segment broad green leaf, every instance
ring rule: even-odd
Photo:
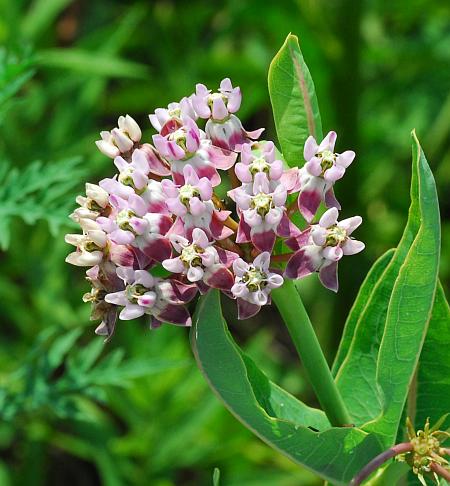
[[[396,279],[389,304],[384,332],[378,356],[376,379],[383,401],[383,409],[381,415],[367,425],[366,429],[384,435],[386,444],[390,445],[394,442],[404,406],[416,368],[431,317],[438,277],[440,249],[440,216],[436,188],[433,176],[415,134],[413,134],[413,165],[417,167],[418,177],[418,191],[420,227]]]
[[[220,309],[220,295],[218,291],[210,291],[198,304],[191,336],[192,346],[200,368],[213,390],[226,406],[241,422],[272,447],[308,469],[337,485],[346,485],[356,472],[381,451],[377,438],[356,428],[331,428],[323,412],[308,407],[269,381],[262,371],[239,349],[228,330]]]
[[[428,331],[421,354],[418,366],[415,392],[411,397],[416,399],[412,409],[416,409],[415,422],[416,429],[422,429],[428,416],[432,427],[444,415],[450,412],[450,362],[449,358],[450,340],[450,309],[441,284],[439,283],[437,290]],[[439,427],[444,430],[450,425],[450,417]]]
[[[391,260],[395,250],[391,248],[375,262],[367,275],[360,288],[356,299],[351,309],[345,325],[343,335],[332,368],[333,375],[336,375],[346,356],[351,345],[359,318],[371,296],[375,286]]]
[[[420,352],[429,317],[429,312],[436,283],[439,248],[439,215],[436,192],[433,178],[417,140],[413,133],[413,160],[411,190],[411,205],[407,224],[402,238],[389,263],[382,257],[364,285],[374,284],[370,293],[368,288],[361,291],[363,302],[356,303],[347,323],[349,329],[344,332],[344,350],[337,356],[341,363],[339,369],[335,368],[337,383],[355,423],[359,426],[384,415],[389,402],[391,419],[395,408],[395,424],[397,424],[415,366],[415,362]],[[383,391],[391,393],[394,385],[389,386],[390,377],[386,375],[387,370],[396,375],[401,372],[403,378],[394,386],[403,384],[395,389],[395,403],[383,395]],[[387,444],[391,443],[397,430],[392,427],[385,439]],[[350,346],[347,338],[354,328],[353,337]],[[398,346],[406,346],[408,354],[407,360],[403,349]],[[356,324],[354,313],[360,311]],[[384,355],[379,355],[382,346]],[[383,271],[381,264],[387,265]],[[378,273],[380,278],[375,282]],[[431,281],[426,281],[428,275]],[[345,348],[347,352],[344,359]]]
[[[313,135],[319,142],[322,138],[322,128],[317,98],[315,92],[314,84],[307,66],[304,61],[297,37],[289,33],[285,42],[272,61],[269,70],[268,78],[269,92],[271,100],[275,124],[280,145],[285,159],[291,167],[300,165],[303,160],[303,146],[309,135]]]

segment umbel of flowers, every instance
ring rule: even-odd
[[[140,126],[128,115],[119,117],[118,127],[102,132],[97,146],[102,153],[113,160],[117,174],[96,184],[86,183],[86,195],[77,197],[78,208],[70,216],[81,228],[81,234],[67,234],[65,240],[76,248],[66,259],[69,263],[87,268],[86,277],[93,289],[82,298],[92,304],[92,319],[102,320],[95,332],[108,337],[113,333],[117,317],[126,320],[148,315],[153,328],[165,323],[189,327],[191,318],[187,305],[198,293],[204,294],[211,288],[219,289],[228,297],[237,301],[239,319],[249,318],[271,302],[271,290],[283,286],[284,279],[299,279],[317,271],[324,286],[334,291],[338,290],[337,267],[341,257],[361,252],[365,245],[351,236],[362,221],[358,215],[338,221],[340,206],[334,195],[333,187],[356,156],[353,151],[335,152],[336,132],[331,132],[320,142],[309,136],[304,147],[304,163],[298,160],[300,168],[286,168],[272,141],[258,141],[263,130],[246,131],[237,115],[242,99],[240,88],[234,87],[229,79],[224,79],[216,93],[199,83],[194,93],[178,102],[156,110],[148,117],[156,132],[150,141],[143,141]],[[217,196],[216,189],[226,178],[233,185],[224,201]],[[317,222],[313,222],[322,201],[329,208]],[[305,221],[301,229],[291,220],[298,211]]]

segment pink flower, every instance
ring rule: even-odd
[[[105,297],[105,301],[112,304],[124,307],[119,315],[119,319],[124,320],[134,319],[146,314],[151,316],[153,321],[153,326],[166,322],[177,325],[191,326],[191,319],[189,313],[183,305],[188,300],[183,300],[183,297],[192,298],[195,294],[191,292],[186,292],[182,294],[176,289],[176,284],[169,280],[164,280],[154,277],[147,270],[135,270],[129,267],[117,267],[117,275],[125,282],[125,290],[107,294]]]
[[[338,288],[337,269],[338,261],[345,255],[352,255],[361,252],[365,247],[364,243],[349,237],[361,223],[363,219],[359,216],[352,217],[338,222],[338,210],[330,207],[322,216],[317,224],[310,227],[297,237],[286,242],[292,249],[297,250],[288,262],[285,272],[285,277],[293,279],[302,278],[318,270],[320,280],[325,287],[337,292]]]
[[[270,256],[270,252],[263,252],[255,258],[254,262],[250,264],[239,258],[233,262],[233,269],[235,276],[235,282],[231,289],[233,296],[237,299],[238,307],[238,319],[246,319],[253,316],[258,313],[261,307],[270,303],[270,293],[272,289],[280,287],[284,281],[282,276],[269,270]]]
[[[287,191],[283,184],[278,184],[273,192],[270,192],[270,185],[265,172],[259,172],[255,174],[250,195],[248,190],[250,184],[245,188],[238,188],[229,192],[229,194],[235,201],[241,216],[239,226],[236,242],[241,243],[251,241],[258,250],[271,252],[276,240],[276,236],[291,237],[297,233],[296,227],[289,221],[286,212],[285,204],[287,196]]]
[[[283,161],[275,159],[275,147],[272,141],[263,143],[257,142],[251,143],[247,143],[242,146],[241,157],[241,161],[236,164],[235,168],[235,172],[239,180],[243,183],[249,183],[253,182],[255,175],[259,173],[264,173],[269,181],[279,181],[283,173]]]
[[[170,103],[167,108],[157,108],[153,114],[149,115],[150,122],[156,130],[164,136],[171,132],[182,126],[182,119],[186,117],[196,120],[197,116],[193,108],[191,97],[184,97],[179,103],[175,102]]]
[[[200,179],[194,170],[190,165],[186,165],[183,170],[184,179],[185,183],[181,186],[177,186],[174,182],[167,179],[162,181],[162,187],[167,197],[166,203],[170,211],[178,217],[171,232],[175,234],[184,234],[187,238],[191,237],[194,228],[201,228],[210,237],[216,239],[222,239],[231,235],[232,231],[224,227],[223,222],[230,213],[227,211],[220,211],[216,210],[211,199],[213,193],[211,181],[205,177]]]
[[[203,230],[195,228],[192,233],[192,242],[182,236],[176,235],[171,235],[171,241],[174,248],[180,255],[162,262],[163,267],[169,271],[174,273],[185,274],[188,280],[193,283],[202,282],[210,287],[217,288],[222,290],[229,291],[234,283],[234,279],[231,272],[228,268],[239,255],[219,248],[214,247]]]
[[[346,151],[341,154],[334,153],[334,148],[337,136],[335,132],[330,131],[319,146],[315,140],[311,135],[306,141],[304,148],[304,157],[307,162],[300,171],[300,193],[298,201],[299,210],[308,222],[312,221],[322,200],[328,207],[334,207],[340,210],[340,206],[334,195],[333,186],[336,181],[343,177],[345,170],[352,162],[355,156],[355,152],[351,151]]]
[[[171,131],[165,135],[159,134],[153,136],[153,141],[157,149],[162,155],[170,161],[179,160],[186,160],[193,156],[197,151],[199,149],[201,137],[201,133],[196,123],[192,118],[185,116],[182,120],[182,126],[177,126],[175,130]]]

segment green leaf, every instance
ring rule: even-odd
[[[351,345],[359,318],[371,296],[373,289],[388,265],[392,258],[395,250],[391,248],[375,262],[367,275],[360,288],[356,299],[351,309],[345,325],[343,335],[333,364],[332,371],[333,375],[335,376],[348,353]]]
[[[439,282],[436,294],[431,319],[419,362],[415,392],[412,398],[416,400],[412,408],[416,411],[414,423],[415,421],[416,429],[423,429],[426,419],[430,417],[430,423],[433,427],[442,416],[450,412],[450,363],[448,351],[450,347],[450,308],[445,296],[443,288]],[[445,422],[438,429],[445,430],[449,425],[450,419],[447,415]]]
[[[361,294],[366,302],[364,306],[357,302],[352,311],[361,310],[356,325],[353,312],[350,316],[343,346],[348,349],[345,359],[341,353],[337,358],[343,362],[336,374],[337,384],[356,424],[382,435],[386,446],[393,445],[401,415],[429,322],[436,287],[440,244],[440,227],[438,203],[434,180],[418,141],[413,132],[413,170],[411,188],[411,204],[408,221],[402,238],[389,263],[386,256],[377,265],[366,285],[373,284],[372,292],[365,288]],[[348,346],[348,336],[354,328],[353,341]],[[380,273],[380,278],[376,282],[376,275]],[[386,265],[384,272],[381,265]]]
[[[220,295],[218,291],[210,291],[198,304],[191,336],[193,350],[201,370],[213,390],[226,406],[241,422],[272,447],[288,457],[336,485],[346,484],[360,468],[381,451],[379,443],[374,435],[370,435],[357,428],[331,428],[323,412],[309,407],[269,381],[262,371],[241,351],[232,338],[220,309]]]
[[[313,136],[320,142],[322,138],[322,129],[318,103],[312,78],[302,55],[297,37],[289,33],[285,42],[272,61],[269,69],[268,80],[269,90],[278,138],[285,159],[291,167],[299,165],[303,160],[303,150],[304,144],[309,135]]]

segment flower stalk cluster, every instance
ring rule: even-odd
[[[114,330],[116,318],[127,320],[144,315],[149,316],[151,328],[167,323],[189,327],[191,319],[187,305],[198,294],[215,287],[237,302],[239,319],[249,318],[270,302],[272,289],[281,287],[286,279],[298,279],[317,271],[322,284],[334,291],[338,290],[337,267],[341,257],[361,252],[365,245],[351,237],[352,233],[362,222],[359,216],[338,221],[339,204],[334,196],[333,187],[356,156],[354,152],[335,153],[336,132],[330,132],[320,144],[310,136],[304,146],[305,163],[302,168],[286,168],[272,141],[257,141],[263,130],[246,131],[237,115],[242,101],[241,90],[226,78],[215,93],[200,83],[193,94],[148,115],[155,132],[151,143],[142,140],[142,131],[136,121],[128,115],[119,117],[118,126],[110,131],[103,131],[96,147],[113,161],[118,173],[95,184],[86,183],[86,195],[77,197],[78,207],[70,217],[80,225],[82,233],[66,235],[66,241],[76,249],[66,257],[69,263],[88,268],[86,276],[93,288],[83,299],[93,305],[92,319],[102,319],[96,332],[109,337]],[[216,188],[229,178],[233,186],[224,201],[217,196]],[[298,210],[307,226],[300,229],[291,219]],[[329,208],[314,225],[313,221],[322,202]],[[275,254],[283,246],[293,251],[280,255]]]

